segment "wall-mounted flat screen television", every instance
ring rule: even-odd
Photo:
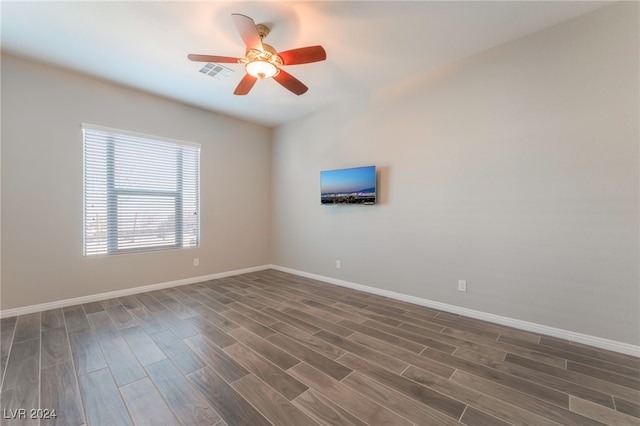
[[[376,170],[375,166],[361,167],[335,170],[321,171],[321,204],[358,204],[371,205],[376,203]]]

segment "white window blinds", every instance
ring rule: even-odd
[[[84,256],[174,248],[199,247],[199,166],[200,146],[171,140],[83,124],[84,156]]]

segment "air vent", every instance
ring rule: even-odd
[[[218,80],[223,80],[230,76],[230,74],[234,72],[234,70],[221,65],[216,63],[206,63],[199,71],[199,72],[215,78]]]

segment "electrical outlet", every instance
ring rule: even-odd
[[[336,260],[336,268],[339,269],[341,268],[341,262],[340,260]]]
[[[462,292],[466,292],[467,290],[467,281],[465,280],[458,280],[458,290]]]
[[[193,266],[195,267],[199,266],[199,258],[194,258],[193,261]]]

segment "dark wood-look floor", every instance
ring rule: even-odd
[[[279,272],[269,270],[233,277],[0,320],[2,424],[127,425],[367,425],[640,425],[640,362],[638,358],[463,317]],[[44,415],[52,409],[58,417],[40,420],[28,418],[33,414]],[[27,419],[11,419],[23,408]]]

